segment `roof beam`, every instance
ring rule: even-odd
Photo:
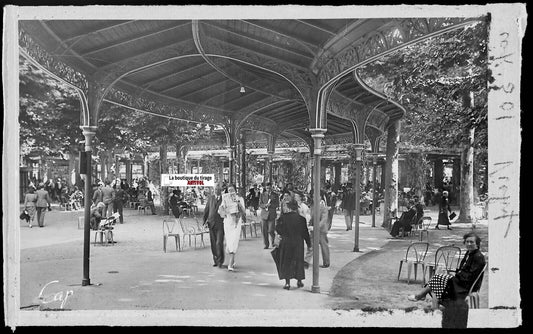
[[[227,94],[228,90],[226,90],[224,91],[199,102],[199,105],[208,105],[206,104],[212,101],[216,101],[216,99]],[[231,80],[227,80],[235,84],[235,86],[230,89],[238,89],[236,88],[240,86],[238,84]],[[248,95],[256,93],[256,94],[259,93],[264,95],[263,93],[255,91],[250,92],[252,93],[248,93]]]
[[[198,77],[196,77],[191,80],[190,80],[173,85],[164,89],[160,91],[160,93],[164,93],[184,86],[190,85],[191,83],[192,82],[200,80],[202,80],[207,77],[215,75],[215,73],[214,72],[210,72],[208,73]]]
[[[278,49],[295,55],[299,57],[303,57],[309,60],[314,59],[314,54],[310,55],[306,54],[293,50],[287,48],[283,46],[277,45],[273,43],[253,37],[242,34],[223,27],[219,25],[213,23],[209,21],[202,21],[203,24],[206,24],[215,28],[246,39]]]
[[[223,79],[216,82],[208,85],[203,88],[199,89],[200,90],[195,90],[191,92],[184,95],[181,95],[180,98],[185,99],[189,96],[195,94],[196,94],[212,89],[217,86],[221,85],[222,83],[226,83],[229,81],[225,78],[223,78]]]
[[[204,67],[207,65],[206,63],[202,61],[202,62],[198,64],[191,67],[189,67],[182,71],[177,72],[173,72],[167,75],[146,81],[141,83],[140,86],[144,87],[148,87],[159,81],[165,80],[179,75],[184,75],[185,73],[194,72],[199,69],[199,68]],[[148,68],[147,68],[140,71],[135,72],[137,73],[141,72],[144,70],[150,69]]]
[[[317,29],[326,33],[333,36],[336,35],[336,32],[329,30],[326,29],[315,24],[311,23],[307,20],[300,20],[296,19],[295,21],[299,22],[313,28]]]
[[[84,56],[96,53],[113,48],[117,47],[121,45],[129,43],[152,36],[159,34],[177,29],[190,24],[189,21],[188,23],[177,25],[170,27],[151,32],[147,34],[141,34],[136,36],[132,38],[123,39],[122,41],[118,42],[102,47],[95,48],[85,51],[80,55]]]
[[[115,23],[111,24],[99,29],[87,33],[75,35],[67,38],[62,42],[67,43],[75,39],[76,39],[75,43],[79,41],[77,39],[85,37],[90,35],[99,33],[111,29],[137,21],[138,20],[128,20],[119,23]]]
[[[260,54],[264,57],[275,61],[279,63],[283,63],[293,67],[295,67],[299,68],[303,70],[307,70],[307,67],[288,61],[284,59],[277,58],[273,56],[264,54]],[[229,42],[230,41],[221,41],[226,44],[233,46],[233,47],[257,54],[257,51],[244,46]],[[211,36],[206,36],[206,39],[216,40],[220,42],[220,40]]]
[[[45,21],[39,20],[39,22],[48,33],[53,36],[53,37],[59,45],[63,48],[63,52],[60,54],[58,53],[53,56],[62,57],[68,51],[72,53],[73,55],[82,60],[83,63],[89,66],[94,69],[96,67],[95,66],[85,59],[83,58],[77,53],[64,43],[46,23]]]
[[[241,20],[241,21],[253,26],[263,29],[286,38],[294,40],[302,45],[307,48],[310,52],[314,54],[318,51],[319,47],[312,42],[310,41],[306,41],[300,38],[293,36],[289,35],[286,33],[272,28],[265,25],[251,22],[247,20]]]
[[[130,63],[128,67],[138,66],[138,68],[131,68],[130,71],[135,70],[135,71],[150,67],[155,63],[155,59],[150,59],[150,62],[148,64],[146,58],[159,58],[159,63],[167,61],[170,57],[167,53],[169,53],[175,50],[177,46],[185,45],[191,41],[187,38],[183,38],[185,39],[175,41],[170,43],[164,43],[160,46],[125,58],[119,59],[100,68],[101,71],[108,72],[108,70],[112,70],[115,66],[119,66],[121,64],[125,64]],[[121,73],[128,70],[122,69]],[[141,66],[142,63],[146,66]]]

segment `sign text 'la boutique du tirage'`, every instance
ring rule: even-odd
[[[195,186],[199,186],[214,187],[214,174],[161,174],[161,186],[180,187]]]

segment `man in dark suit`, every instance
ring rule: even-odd
[[[223,218],[218,213],[218,209],[222,201],[222,190],[220,186],[216,184],[215,190],[215,194],[209,194],[207,200],[204,212],[203,223],[208,225],[210,234],[211,251],[212,251],[214,263],[213,266],[217,266],[221,268],[224,262],[224,227]]]
[[[348,182],[346,186],[346,192],[343,192],[343,196],[341,206],[344,212],[346,228],[346,231],[352,230],[355,206],[355,193],[352,187],[352,183]]]
[[[261,218],[262,224],[262,231],[264,242],[264,249],[268,249],[270,244],[274,245],[275,231],[275,220],[277,217],[277,209],[280,203],[278,194],[272,190],[271,183],[267,183],[263,191],[260,196],[259,206],[262,210]]]

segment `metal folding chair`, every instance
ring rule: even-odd
[[[167,241],[169,237],[175,237],[176,251],[181,251],[181,245],[180,238],[182,233],[180,224],[178,220],[178,219],[173,218],[175,219],[164,219],[163,222],[163,249],[165,253],[166,251],[166,247]]]
[[[468,303],[469,308],[479,308],[479,290],[480,290],[484,274],[484,273],[488,266],[488,263],[486,263],[482,270],[477,277],[469,291],[469,293],[466,299],[467,305]]]
[[[400,260],[398,279],[399,281],[403,263],[406,263],[408,272],[407,281],[408,285],[410,282],[411,271],[414,267],[414,278],[416,281],[417,273],[417,269],[418,265],[422,266],[423,272],[425,268],[425,263],[424,261],[429,247],[429,243],[425,242],[412,242],[408,247],[405,254],[405,257]]]
[[[455,272],[457,268],[460,261],[461,251],[459,247],[452,245],[440,246],[435,253],[435,258],[434,262],[427,262],[424,269],[423,276],[423,285],[426,281],[426,271],[429,275],[428,280],[434,275],[438,268],[441,268],[447,272],[445,273]]]

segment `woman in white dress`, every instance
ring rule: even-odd
[[[223,195],[221,204],[220,204],[218,212],[224,219],[224,233],[227,253],[229,254],[228,259],[228,271],[234,271],[235,261],[235,255],[237,251],[240,237],[242,222],[246,222],[245,204],[244,199],[236,193],[235,186],[231,185],[228,188],[228,193]]]

